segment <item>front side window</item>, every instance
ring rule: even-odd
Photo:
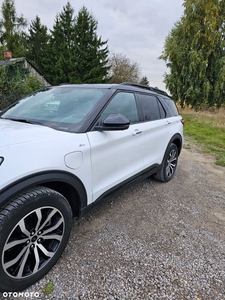
[[[59,86],[55,87],[51,87],[40,90],[16,102],[5,111],[0,117],[4,119],[8,119],[16,121],[38,124],[50,127],[57,130],[61,130],[71,132],[77,132],[93,108],[107,91],[106,89],[86,87],[66,86]]]
[[[123,115],[129,120],[131,124],[136,123],[139,121],[136,103],[135,97],[133,93],[123,92],[118,92],[113,98],[105,109],[102,114],[102,121],[104,121],[106,117],[110,115],[110,114],[119,113]]]

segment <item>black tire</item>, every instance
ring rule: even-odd
[[[160,180],[158,181],[166,182],[170,181],[173,177],[175,173],[177,167],[178,159],[178,150],[177,146],[173,143],[171,143],[169,147],[167,149],[160,169],[157,174],[154,175],[155,179]]]
[[[4,292],[11,291],[11,292],[23,290],[41,279],[53,266],[57,261],[66,247],[70,234],[72,223],[72,213],[70,205],[64,197],[56,191],[43,187],[37,187],[26,192],[15,199],[0,211],[0,291]]]

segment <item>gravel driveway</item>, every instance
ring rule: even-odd
[[[104,203],[85,217],[74,224],[69,244],[57,265],[40,281],[25,291],[27,295],[35,292],[39,293],[39,297],[24,297],[24,299],[67,299],[74,300],[91,299],[125,300],[138,299],[142,300],[149,299],[206,299],[213,300],[225,298],[225,168],[214,166],[214,158],[207,154],[202,153],[198,148],[186,140],[175,178],[169,183],[160,183],[151,178],[139,183],[134,184],[130,187],[113,195]],[[54,283],[54,291],[49,295],[44,294],[45,287],[48,282]]]

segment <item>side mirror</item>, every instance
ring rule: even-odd
[[[117,113],[113,114],[111,114],[103,121],[103,125],[101,126],[95,126],[95,129],[101,131],[109,131],[124,130],[128,129],[130,125],[130,122],[124,115]]]

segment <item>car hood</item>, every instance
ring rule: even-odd
[[[3,147],[18,144],[25,143],[33,141],[49,139],[59,135],[63,133],[48,127],[40,125],[28,124],[15,121],[7,120],[0,119],[0,147]]]

